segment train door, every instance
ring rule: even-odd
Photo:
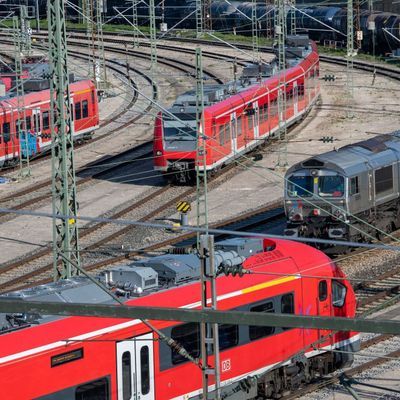
[[[257,101],[253,103],[254,114],[253,115],[254,136],[254,137],[256,140],[259,136],[259,110],[258,103]]]
[[[331,311],[332,307],[331,296],[330,283],[327,279],[322,279],[318,281],[317,306],[317,316],[331,316]],[[324,347],[332,344],[332,339],[330,334],[331,330],[322,329],[318,329],[318,335],[319,347]]]
[[[133,340],[117,342],[117,380],[118,400],[154,400],[155,396],[154,389],[154,370],[153,347],[153,336],[151,333],[138,337]]]
[[[39,150],[42,146],[42,141],[40,117],[40,109],[33,109],[32,112],[33,127],[32,128],[33,132],[33,136],[35,139],[38,138],[39,144]],[[36,152],[36,149],[31,148],[30,151],[32,152]]]
[[[298,89],[297,82],[296,80],[293,84],[293,99],[294,115],[297,116],[298,114]]]
[[[231,116],[231,126],[232,144],[232,150],[235,155],[237,152],[237,126],[236,113],[232,113]]]

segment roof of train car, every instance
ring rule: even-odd
[[[79,91],[94,87],[93,81],[86,79],[80,80],[70,83],[70,90],[71,94],[79,93]],[[24,94],[24,105],[27,106],[43,101],[42,94],[43,90],[39,91],[34,91]],[[6,113],[9,106],[16,107],[17,105],[18,99],[16,95],[8,95],[0,98],[0,111],[2,107]]]
[[[260,87],[260,83],[255,83],[244,90],[226,99],[205,108],[205,112],[211,114],[221,114],[232,110],[233,107],[239,107],[248,102],[256,100],[258,96],[263,96],[266,92],[276,88],[279,82],[279,75],[274,75],[264,80]],[[287,81],[296,77],[301,72],[308,70],[313,63],[318,59],[317,48],[314,42],[311,42],[312,50],[309,54],[296,65],[290,68],[285,71]]]
[[[228,308],[235,307],[235,299],[240,294],[247,295],[250,302],[258,301],[257,296],[262,296],[257,291],[293,281],[300,278],[302,271],[308,275],[325,276],[343,276],[342,272],[332,263],[328,256],[316,249],[300,243],[286,240],[267,240],[265,246],[276,244],[272,250],[254,255],[246,259],[243,264],[246,269],[255,270],[270,274],[246,274],[242,277],[227,277],[223,275],[219,277],[217,286],[218,296],[223,296],[224,303],[220,308]],[[138,320],[115,319],[110,318],[70,317],[61,317],[48,322],[28,327],[0,335],[0,364],[13,361],[43,351],[65,346],[67,339],[80,340],[92,338],[139,324]],[[194,286],[200,283],[196,280],[185,284],[158,291],[139,297],[132,298],[125,303],[129,305],[195,308],[200,307],[200,290],[193,290]],[[168,326],[172,322],[164,322],[161,326]],[[139,332],[144,332],[145,327],[140,327]],[[271,292],[271,297],[276,294]]]
[[[316,160],[325,164],[325,168],[336,170],[343,174],[350,176],[365,170],[365,163],[372,165],[386,165],[400,160],[400,131],[396,131],[391,134],[380,135],[370,139],[345,146],[336,150],[314,156],[308,159],[296,164],[290,168],[286,173],[289,174],[296,170],[305,168],[302,165],[312,160]],[[311,166],[306,168],[313,168]]]

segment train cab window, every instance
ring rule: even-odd
[[[3,133],[3,137],[4,143],[6,143],[10,141],[10,131],[11,127],[9,122],[4,122],[6,123],[3,123],[2,131]]]
[[[332,302],[333,306],[337,307],[341,307],[344,305],[347,292],[347,290],[346,286],[339,282],[340,281],[332,280]]]
[[[200,329],[199,324],[195,323],[187,323],[173,328],[171,331],[171,337],[179,343],[188,351],[191,356],[195,358],[200,356]],[[172,364],[176,365],[187,361],[187,359],[179,354],[174,350],[171,349]]]
[[[26,130],[29,131],[30,131],[32,127],[31,122],[31,118],[32,117],[28,116],[25,118],[25,122]]]
[[[82,101],[82,118],[87,118],[89,114],[88,113],[88,102],[89,101],[86,100]]]
[[[328,288],[326,280],[323,280],[319,282],[318,291],[319,301],[324,301],[327,299],[328,293]]]
[[[50,122],[49,111],[44,111],[42,115],[42,118],[43,130],[48,130],[50,127]]]
[[[123,353],[122,358],[122,384],[123,400],[130,400],[132,395],[131,373],[131,352],[127,351]]]
[[[271,335],[275,332],[275,328],[274,327],[262,326],[249,326],[249,336],[250,340],[255,340]],[[274,309],[274,305],[272,301],[269,301],[256,306],[250,308],[250,312],[255,312],[274,313],[275,311]]]
[[[358,177],[352,177],[350,180],[350,195],[354,195],[359,193],[359,181]]]
[[[82,118],[81,106],[81,102],[77,102],[74,107],[75,109],[75,120],[78,120]]]
[[[325,197],[329,196],[332,197],[342,197],[344,192],[344,179],[342,176],[335,175],[331,176],[320,176],[318,183],[319,191],[319,195]]]
[[[392,165],[382,168],[379,169],[375,171],[375,190],[376,194],[379,194],[388,191],[393,190],[393,169]]]
[[[238,344],[239,336],[239,327],[236,325],[227,324],[223,324],[219,326],[218,334],[219,332],[219,344],[220,350],[222,350],[230,348],[235,346]]]
[[[295,197],[311,197],[313,193],[313,176],[291,176],[288,181],[288,195]]]
[[[109,400],[109,384],[108,379],[104,378],[102,379],[96,380],[77,387],[75,393],[75,400]]]
[[[141,376],[141,391],[142,395],[145,395],[149,393],[150,389],[150,366],[149,351],[149,347],[147,346],[143,346],[140,350],[140,354]]]

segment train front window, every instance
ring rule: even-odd
[[[195,128],[193,128],[185,126],[164,126],[164,137],[165,139],[186,140],[194,140],[196,136],[196,132]]]
[[[318,181],[319,195],[322,196],[338,197],[342,197],[344,193],[344,178],[341,176],[335,175],[337,176],[320,176]]]
[[[309,176],[291,176],[288,181],[288,192],[289,196],[298,197],[311,197],[313,192],[313,177]]]

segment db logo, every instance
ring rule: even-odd
[[[223,360],[221,364],[221,370],[222,372],[226,372],[230,370],[231,368],[231,360],[229,359],[225,360]]]

